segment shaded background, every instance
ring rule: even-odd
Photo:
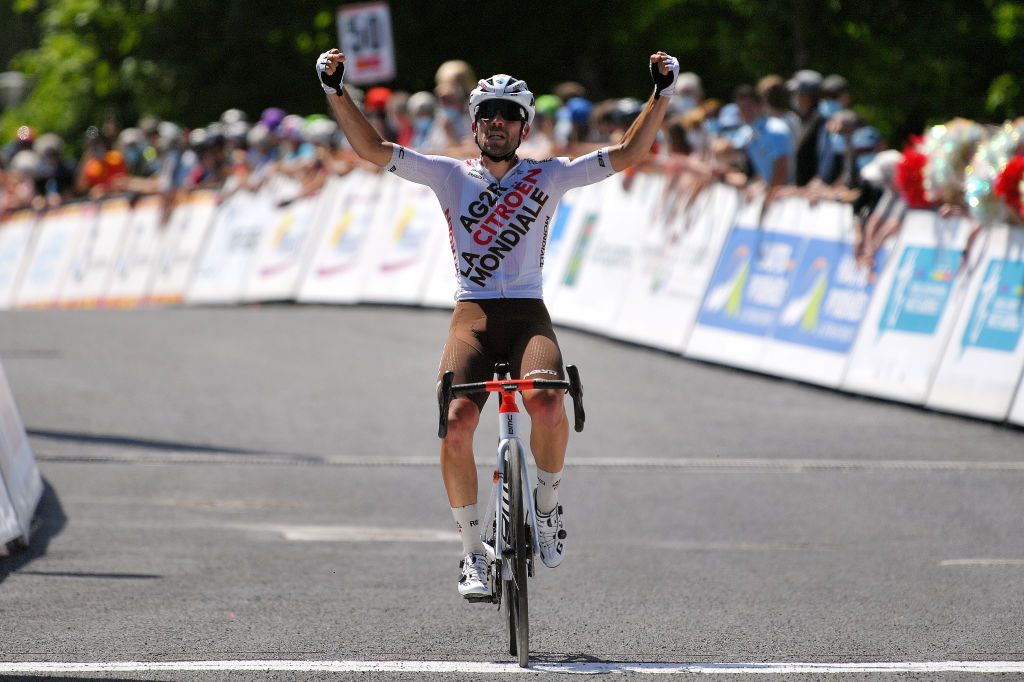
[[[649,0],[532,2],[472,6],[435,0],[398,0],[390,2],[399,77],[387,85],[410,91],[432,88],[434,71],[443,60],[460,58],[471,62],[479,77],[504,70],[526,79],[538,94],[569,78],[585,84],[592,99],[647,95],[646,54],[660,48],[679,56],[683,68],[701,74],[709,96],[727,98],[736,85],[775,71],[787,77],[799,67],[840,73],[850,80],[856,108],[896,145],[926,125],[959,115],[998,122],[1021,113],[1024,57],[1024,2],[1005,0],[776,0]],[[197,0],[14,0],[0,4],[0,67],[29,73],[35,86],[26,101],[0,116],[0,142],[11,140],[19,124],[73,136],[113,111],[125,126],[150,113],[193,127],[203,126],[233,106],[254,116],[270,105],[305,115],[325,109],[313,78],[313,61],[320,52],[338,43],[334,12],[345,3],[302,0],[201,2]]]

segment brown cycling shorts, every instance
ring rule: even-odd
[[[483,299],[457,301],[451,320],[449,333],[439,367],[438,382],[446,371],[454,371],[454,384],[492,380],[495,362],[503,360],[509,362],[513,378],[536,379],[564,379],[562,357],[548,312],[543,301],[539,299]],[[490,394],[481,393],[468,396],[481,410]]]

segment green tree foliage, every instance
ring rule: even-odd
[[[569,78],[585,84],[592,98],[648,95],[644,57],[657,48],[678,55],[684,68],[701,74],[709,95],[727,100],[735,86],[773,72],[787,77],[801,67],[848,77],[857,108],[896,144],[928,123],[961,115],[990,121],[1018,115],[1024,110],[1024,0],[643,0],[538,2],[530,0],[503,7],[428,0],[391,1],[399,77],[392,86],[408,90],[431,89],[435,68],[445,59],[462,58],[474,65],[478,76],[512,71],[540,93]],[[0,137],[9,138],[20,123],[73,135],[112,112],[127,123],[148,112],[193,126],[203,125],[227,108],[238,107],[255,116],[268,105],[305,114],[324,109],[311,73],[316,54],[337,43],[333,3],[293,0],[284,3],[186,0],[15,0],[11,9],[0,10],[0,20],[35,18],[34,48],[25,50],[25,34],[4,49],[20,49],[10,65],[33,77],[35,86],[26,102],[0,117]]]

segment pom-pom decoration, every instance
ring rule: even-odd
[[[920,150],[929,158],[923,172],[925,193],[931,203],[961,204],[963,200],[965,169],[972,158],[978,145],[985,137],[985,129],[978,123],[966,119],[958,118],[944,124],[931,127],[925,134]]]
[[[1016,223],[1024,222],[1024,211],[1021,204],[1022,180],[1024,180],[1024,156],[1014,156],[1006,165],[994,184],[994,194],[1001,199],[1009,210],[1012,220]]]
[[[922,140],[918,137],[912,137],[911,142],[905,147],[902,160],[896,165],[894,181],[901,196],[910,208],[915,209],[930,208],[932,204],[925,192],[924,187],[923,172],[928,160],[927,156],[916,147]]]
[[[1024,132],[1022,120],[1006,123],[979,146],[966,171],[965,188],[965,200],[972,215],[982,226],[1011,221],[1017,222],[1019,214],[1019,175],[1003,177],[1008,171],[1012,174],[1014,170],[1008,168],[1018,153]]]

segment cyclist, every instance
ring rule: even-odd
[[[433,188],[447,220],[457,282],[456,304],[437,376],[453,370],[455,384],[489,380],[496,360],[508,360],[514,377],[563,379],[562,357],[542,295],[542,269],[547,233],[559,199],[568,189],[600,181],[644,159],[653,145],[676,85],[678,60],[661,51],[650,56],[650,70],[655,90],[621,142],[576,158],[520,159],[515,152],[528,135],[535,116],[535,99],[525,82],[503,73],[479,81],[469,98],[469,113],[479,158],[465,160],[425,155],[383,140],[342,87],[345,56],[335,48],[319,56],[315,69],[333,113],[357,155],[405,179]],[[463,545],[459,590],[464,597],[489,596],[488,566],[480,537],[473,435],[488,393],[452,400],[448,417],[448,435],[441,443],[441,473]],[[524,391],[523,400],[532,423],[530,444],[537,466],[537,486],[534,491],[542,562],[551,568],[560,565],[565,553],[565,536],[558,494],[568,437],[568,422],[559,390]]]

